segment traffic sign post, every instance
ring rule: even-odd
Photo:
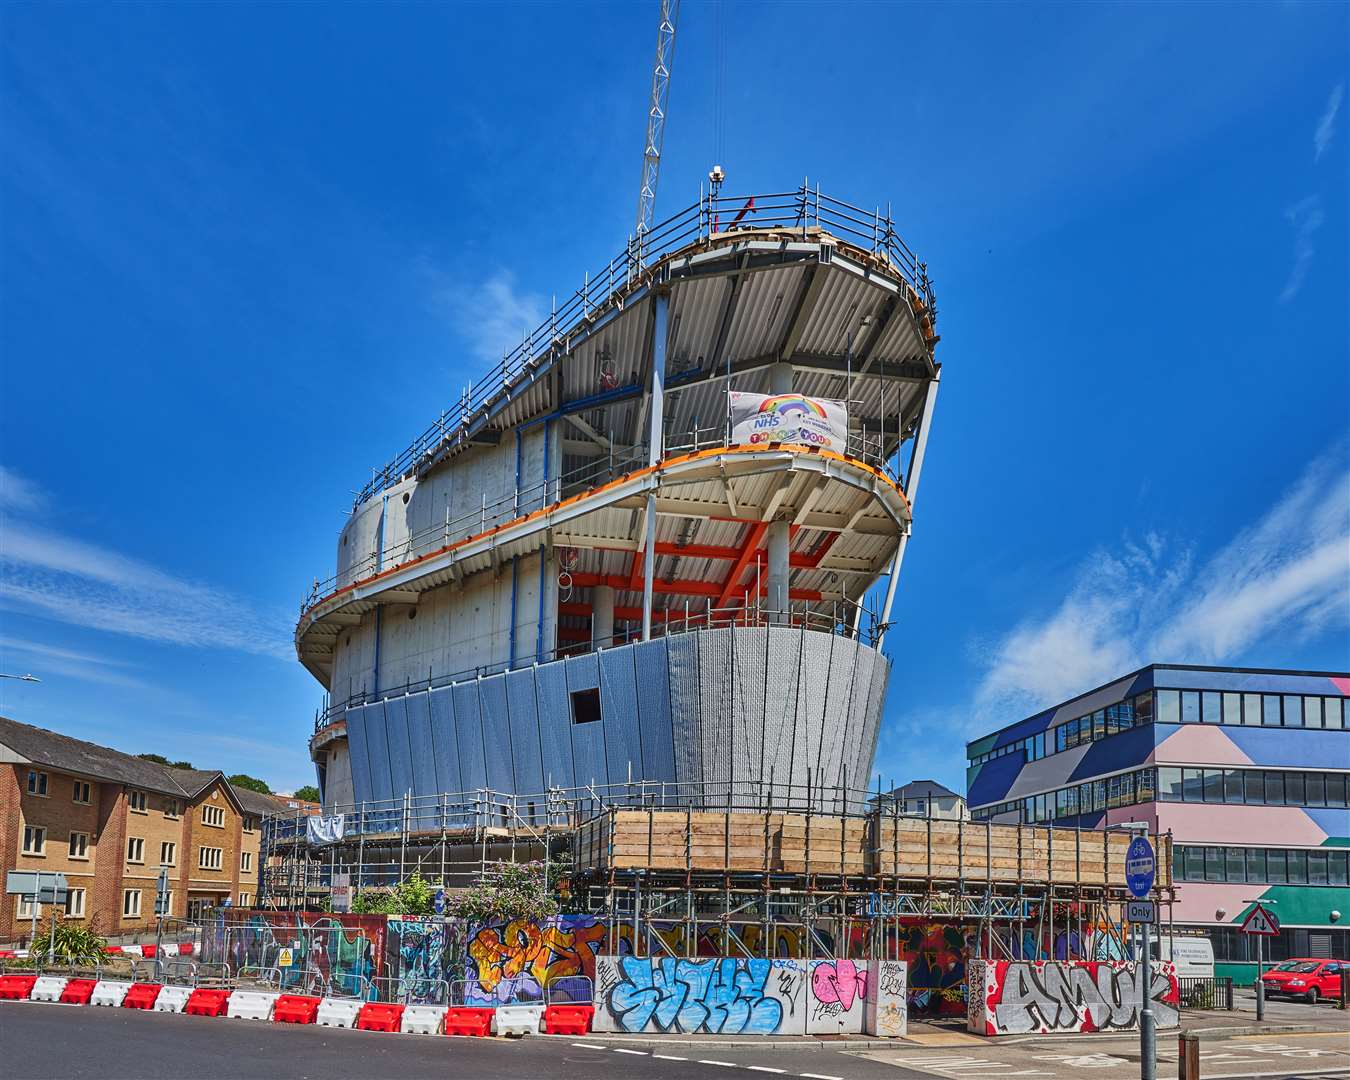
[[[1255,988],[1257,1021],[1264,1020],[1265,1010],[1265,1001],[1263,976],[1263,938],[1279,934],[1279,920],[1264,905],[1262,901],[1248,901],[1254,905],[1241,924],[1240,929],[1243,933],[1256,937],[1256,951],[1257,975]],[[1265,903],[1275,903],[1275,901],[1266,901]]]
[[[1129,922],[1136,925],[1147,926],[1156,922],[1157,915],[1155,903],[1151,901],[1135,900],[1127,903],[1126,917]]]
[[[1141,1007],[1140,1018],[1141,1080],[1156,1080],[1156,1035],[1155,1018],[1152,1007],[1152,978],[1150,949],[1151,925],[1156,917],[1156,906],[1146,899],[1152,891],[1156,875],[1156,859],[1153,847],[1147,837],[1147,825],[1139,823],[1140,832],[1131,839],[1125,855],[1125,882],[1129,892],[1136,899],[1128,903],[1126,914],[1128,919],[1139,926],[1142,942],[1140,962]]]

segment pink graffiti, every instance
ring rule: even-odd
[[[814,994],[817,1000],[825,1003],[838,1002],[845,1011],[851,1009],[855,999],[865,999],[867,992],[867,971],[856,966],[853,961],[844,959],[816,964],[812,973],[812,982]]]

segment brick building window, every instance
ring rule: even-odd
[[[74,781],[73,786],[73,801],[77,803],[88,804],[91,802],[91,791],[89,782]]]
[[[88,852],[89,834],[79,832],[71,832],[69,839],[69,858],[84,860],[88,859]]]
[[[147,813],[147,797],[145,791],[133,790],[128,791],[127,795],[129,808],[134,812],[141,813]]]
[[[126,889],[123,895],[123,918],[139,918],[141,914],[142,891],[138,889]]]
[[[131,863],[144,863],[144,839],[139,837],[129,837],[127,843],[127,861]]]
[[[45,855],[46,828],[42,827],[26,825],[24,829],[22,850],[24,854],[38,856]]]
[[[177,819],[181,813],[181,805],[179,801],[175,799],[166,799],[164,806],[164,817],[172,819]]]
[[[223,808],[209,805],[202,806],[202,818],[203,824],[212,827],[223,828],[225,821],[225,812]]]
[[[247,892],[240,892],[238,898],[238,905],[241,907],[249,907],[251,900],[251,894]]]
[[[252,868],[252,861],[253,857],[251,852],[246,851],[241,853],[241,871],[245,873],[250,872]]]
[[[176,865],[176,843],[166,841],[161,843],[160,864],[166,866],[172,866]]]
[[[255,818],[248,816],[244,816],[242,828],[244,833],[254,833],[256,826]]]
[[[46,797],[48,790],[48,773],[33,770],[29,770],[27,778],[27,792],[31,795]]]
[[[65,905],[65,915],[70,918],[82,918],[85,914],[86,890],[82,888],[72,888],[67,891],[67,897]]]
[[[200,847],[199,852],[199,868],[207,870],[221,870],[223,863],[223,850],[218,847]]]

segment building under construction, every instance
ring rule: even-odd
[[[272,821],[265,899],[276,906],[313,907],[340,877],[358,888],[393,884],[415,871],[452,888],[473,882],[490,863],[570,851],[572,898],[638,951],[817,954],[845,943],[888,950],[886,929],[913,915],[977,926],[979,953],[1017,953],[1025,937],[1116,925],[1125,837],[1091,832],[914,819],[867,790],[892,663],[883,649],[908,629],[896,595],[938,389],[934,295],[924,266],[897,235],[889,214],[841,203],[806,185],[792,192],[732,198],[709,194],[631,242],[360,491],[337,546],[337,572],[305,598],[296,632],[298,656],[329,694],[310,743],[325,807],[320,822]]]

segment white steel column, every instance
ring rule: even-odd
[[[668,292],[660,290],[653,295],[652,366],[648,464],[654,468],[663,458],[664,419],[664,380],[667,342]],[[656,526],[656,496],[654,487],[647,495],[646,512],[642,641],[650,640],[651,634],[653,592],[657,545]]]
[[[770,621],[777,623],[786,621],[785,613],[790,610],[790,530],[788,520],[776,520],[769,523],[766,534],[767,546],[767,575],[765,605],[770,614]],[[793,368],[790,363],[781,362],[770,366],[770,393],[775,394],[784,394],[793,392]]]
[[[612,646],[614,639],[614,605],[615,591],[613,587],[600,585],[593,588],[592,607],[592,648],[598,650]]]
[[[882,615],[882,628],[878,634],[877,649],[881,648],[890,619],[902,562],[913,525],[913,515],[932,417],[940,381],[940,372],[929,382],[906,484],[905,492],[908,499],[911,513],[910,526],[900,538],[892,565]]]

